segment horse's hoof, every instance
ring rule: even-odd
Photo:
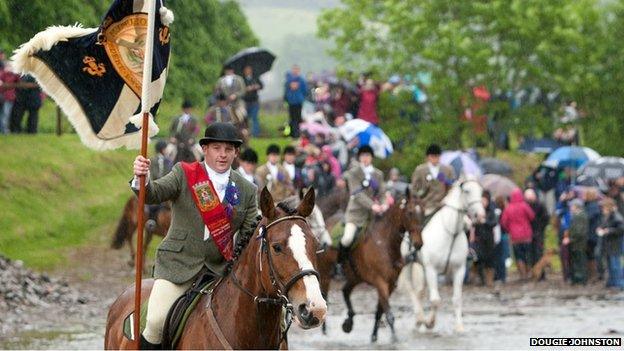
[[[394,318],[393,314],[389,313],[386,314],[386,319],[388,323],[391,327],[394,325],[395,318]]]
[[[433,329],[435,325],[435,319],[433,319],[431,320],[426,322],[425,325],[427,329]]]
[[[326,327],[326,323],[323,323],[322,326],[322,331],[323,335],[327,335]]]
[[[372,343],[376,343],[377,341],[377,335],[372,335],[371,340]]]
[[[418,329],[419,332],[421,333],[425,333],[427,330],[427,326],[426,328],[425,324],[421,324],[419,328]]]
[[[353,325],[353,320],[350,318],[346,318],[342,325],[342,328],[345,333],[349,333],[352,331]]]
[[[394,344],[398,343],[398,339],[396,335],[394,334],[392,334],[391,339],[393,344]]]
[[[135,263],[135,260],[134,259],[130,259],[127,263],[130,267],[134,267]]]

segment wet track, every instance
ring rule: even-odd
[[[450,303],[450,287],[446,286],[442,288],[443,305],[439,313],[437,324],[433,330],[422,334],[414,329],[415,320],[408,295],[402,291],[397,291],[392,295],[391,303],[396,319],[398,342],[392,344],[389,327],[380,327],[378,343],[372,345],[370,340],[377,294],[370,288],[363,285],[354,291],[353,299],[356,312],[353,331],[346,335],[340,328],[346,313],[340,291],[334,288],[330,294],[327,335],[323,335],[320,329],[304,331],[294,326],[289,334],[290,348],[297,349],[469,349],[483,348],[508,349],[529,348],[529,337],[551,337],[589,336],[600,337],[624,337],[624,293],[608,292],[599,285],[584,287],[570,287],[559,283],[557,277],[553,277],[550,282],[520,284],[512,282],[502,289],[500,296],[496,296],[479,287],[466,286],[464,297],[464,312],[465,334],[453,333],[453,320]],[[103,299],[67,310],[59,310],[53,306],[31,310],[26,324],[14,326],[4,331],[0,341],[1,348],[102,349],[106,308],[114,297],[104,298],[106,292],[98,291]],[[342,285],[338,281],[334,287]]]

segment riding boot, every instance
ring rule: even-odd
[[[339,247],[337,260],[336,267],[336,271],[335,273],[336,277],[340,278],[344,278],[345,277],[344,268],[344,263],[347,261],[350,249],[350,246],[343,246],[340,242]]]
[[[343,264],[347,259],[349,254],[350,248],[350,246],[343,246],[341,242],[339,245],[339,249],[337,261],[339,264]]]
[[[140,338],[140,350],[162,350],[162,344],[153,344],[149,342],[145,339],[143,335],[141,335]]]

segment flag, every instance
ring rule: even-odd
[[[29,41],[16,50],[12,58],[14,70],[23,74],[29,73],[35,77],[44,91],[54,99],[68,117],[84,144],[91,148],[101,150],[121,147],[136,148],[140,147],[140,122],[142,82],[145,46],[148,24],[148,0],[115,0],[106,14],[99,28],[84,28],[79,24],[72,26],[53,26],[37,34]],[[153,117],[156,113],[163,93],[168,70],[170,51],[170,36],[169,25],[173,20],[173,15],[164,5],[164,0],[155,0],[156,12],[154,27],[154,43],[149,100],[146,104]],[[154,136],[159,130],[150,116],[149,137]]]

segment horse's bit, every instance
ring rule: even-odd
[[[306,217],[296,215],[290,215],[278,219],[270,223],[265,226],[261,226],[259,230],[259,235],[257,239],[261,239],[260,256],[260,261],[263,252],[266,253],[269,265],[269,274],[271,282],[277,293],[277,298],[263,297],[259,295],[255,295],[241,284],[237,278],[233,270],[230,274],[233,282],[239,289],[252,298],[255,303],[263,303],[280,306],[286,309],[286,313],[287,325],[279,341],[278,345],[284,340],[292,323],[293,317],[293,307],[287,296],[289,291],[296,282],[306,276],[312,275],[320,279],[319,273],[315,269],[302,270],[295,274],[284,284],[276,274],[272,258],[267,240],[267,234],[269,229],[276,224],[289,220],[301,220],[307,223]],[[262,267],[260,264],[260,271],[262,271]]]

